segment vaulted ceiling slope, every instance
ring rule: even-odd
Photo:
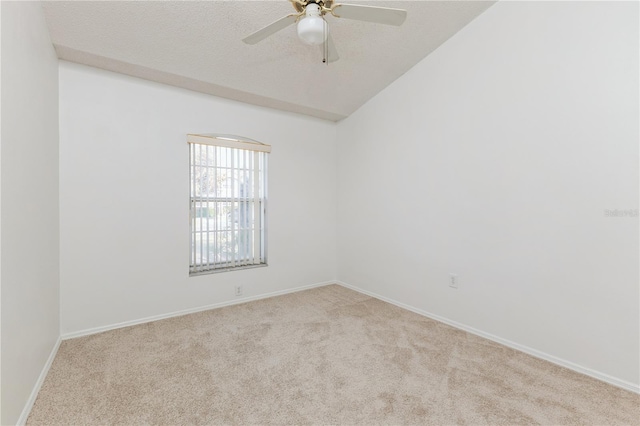
[[[490,1],[368,1],[347,0],[346,3],[401,8],[408,11],[407,20],[400,27],[328,17],[329,28],[340,56],[337,62],[323,64],[319,47],[304,45],[297,36],[294,24],[253,46],[241,42],[247,35],[294,11],[288,0],[258,1],[62,1],[44,2],[44,8],[52,39],[59,58],[66,60],[244,102],[308,115],[335,121],[345,118],[422,59],[494,3]]]

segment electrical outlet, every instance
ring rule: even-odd
[[[242,296],[243,294],[243,289],[242,285],[238,285],[234,287],[235,291],[235,296]]]
[[[449,275],[449,287],[458,289],[458,278],[457,274],[451,273]]]

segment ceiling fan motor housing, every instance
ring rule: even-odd
[[[292,2],[293,5],[297,12],[301,13],[305,11],[306,6],[310,4],[318,4],[321,8],[331,9],[333,2],[333,0],[309,0],[305,1],[296,1]]]

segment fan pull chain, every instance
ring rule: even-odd
[[[325,22],[323,26],[323,36],[324,40],[323,45],[323,63],[324,63],[328,66],[329,63],[328,58],[328,33],[327,35],[328,29],[328,25],[323,16],[322,18]]]

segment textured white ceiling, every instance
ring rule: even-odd
[[[158,2],[136,1],[51,1],[43,4],[52,39],[59,58],[219,96],[337,121],[349,115],[431,52],[490,6],[494,1],[344,1],[348,3],[401,8],[409,11],[405,23],[399,27],[328,17],[329,27],[341,59],[328,65],[322,63],[322,56],[318,47],[304,45],[297,39],[295,24],[255,45],[246,45],[241,41],[245,36],[294,11],[288,0],[258,1],[164,1]]]

